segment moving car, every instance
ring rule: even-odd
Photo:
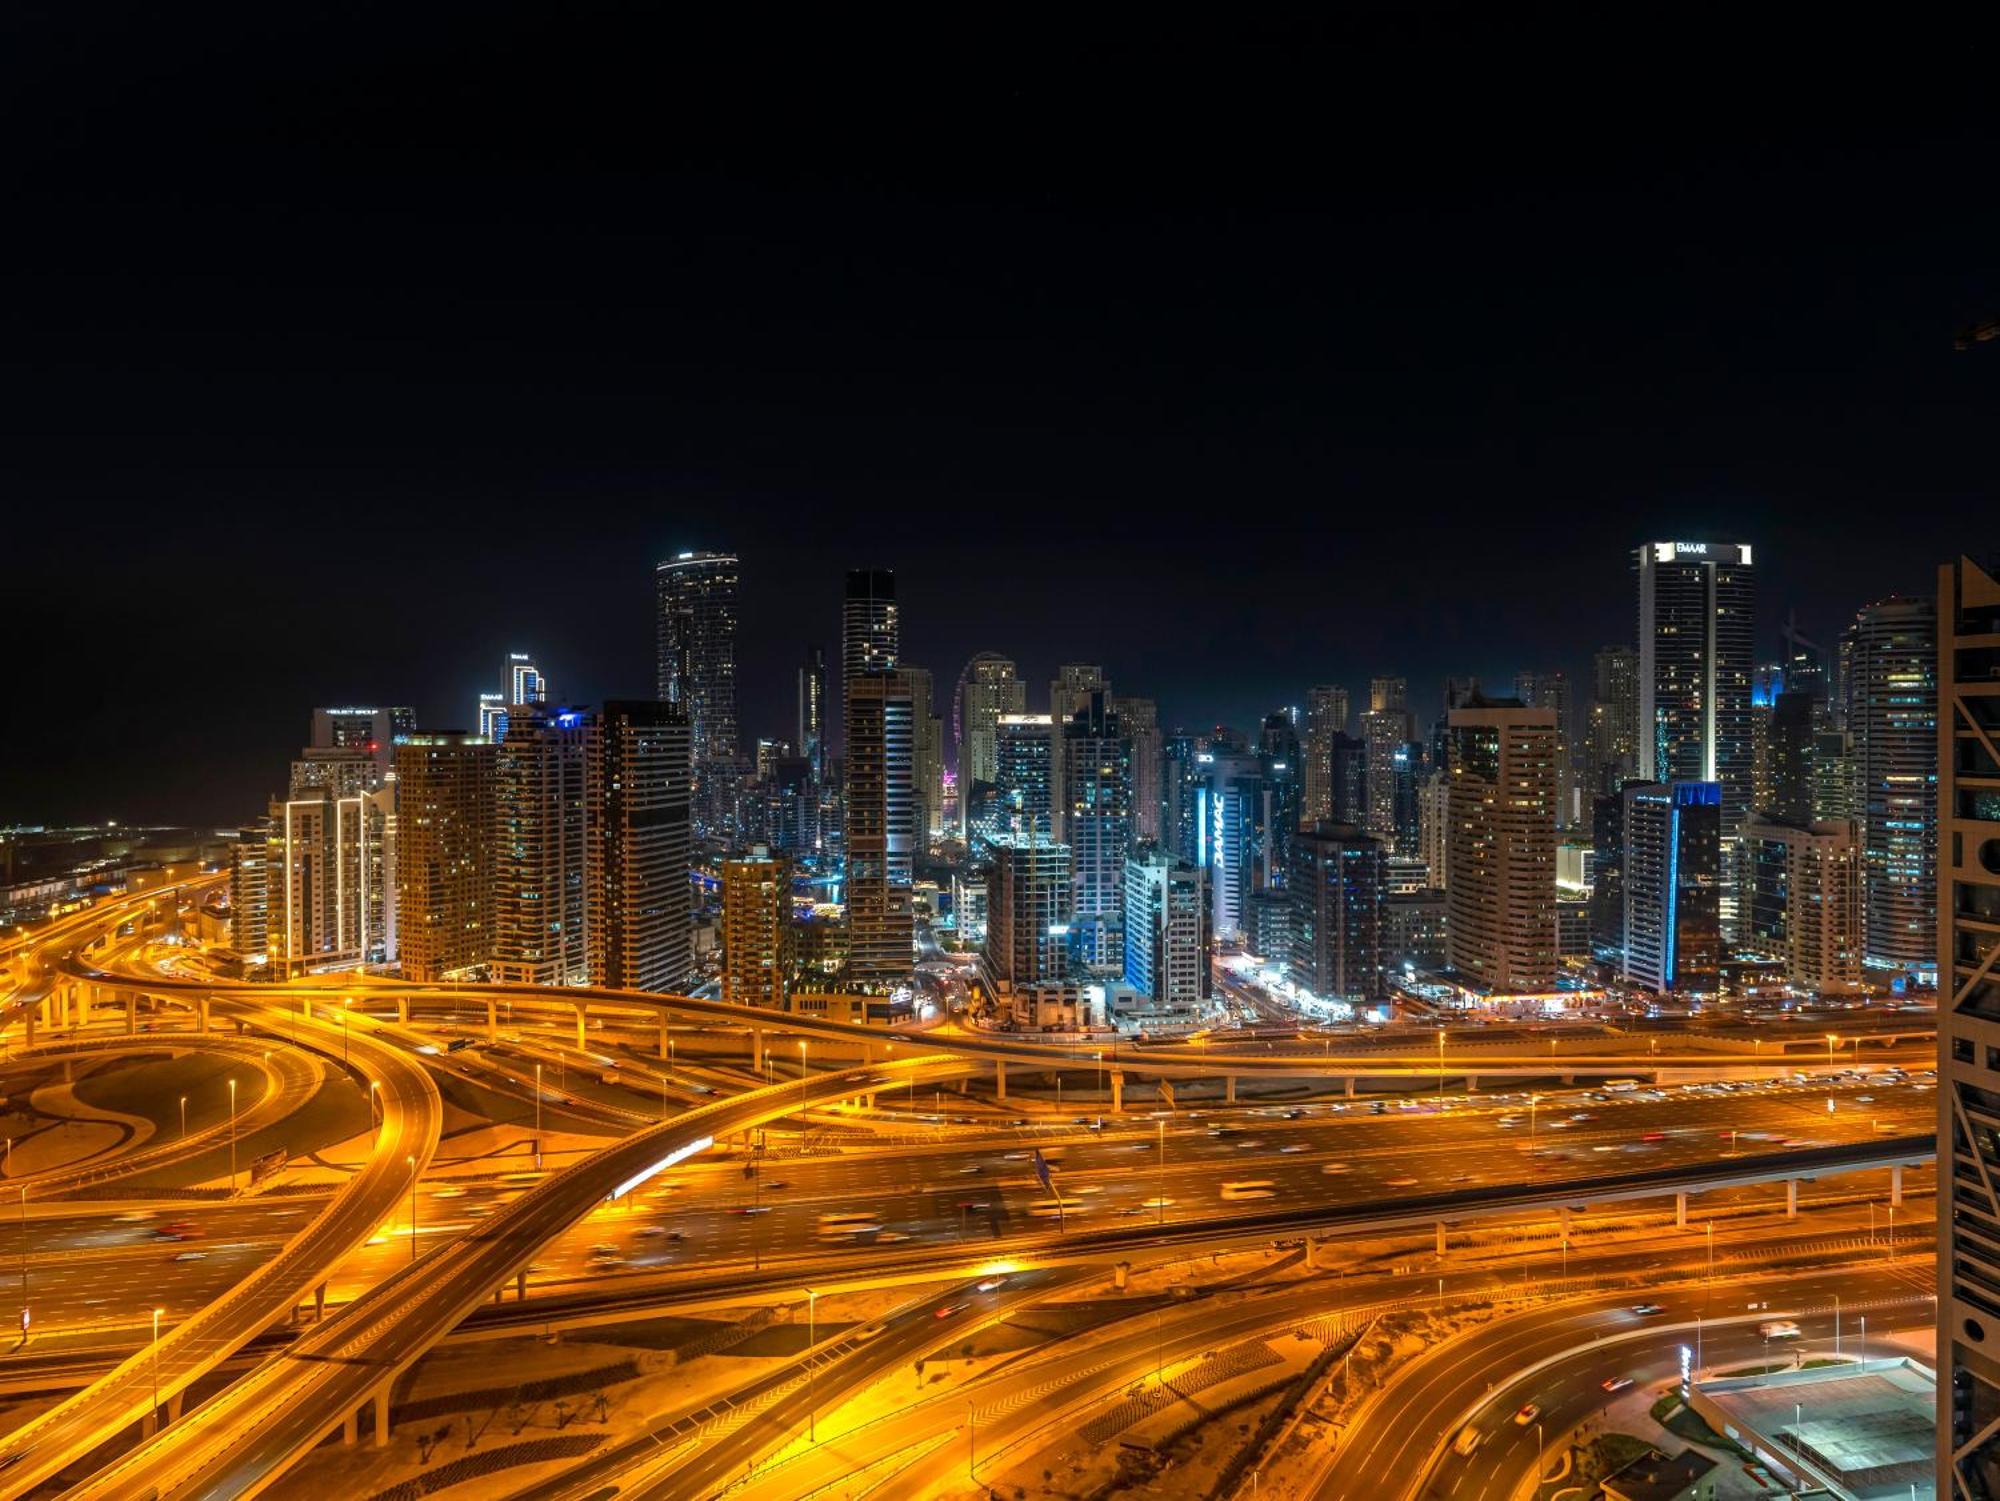
[[[1269,1180],[1242,1180],[1233,1182],[1225,1182],[1221,1188],[1220,1198],[1227,1201],[1270,1198],[1275,1196],[1275,1185]]]
[[[1760,1336],[1769,1339],[1792,1339],[1801,1337],[1800,1327],[1796,1322],[1789,1320],[1769,1320],[1758,1325]]]
[[[1518,1426],[1524,1426],[1535,1421],[1540,1416],[1541,1410],[1539,1405],[1531,1402],[1525,1405],[1514,1414],[1513,1421]]]
[[[1601,1389],[1608,1393],[1615,1393],[1631,1387],[1634,1383],[1634,1378],[1627,1376],[1618,1376],[1607,1379],[1601,1383]]]
[[[1653,1302],[1645,1302],[1632,1306],[1630,1311],[1637,1316],[1648,1317],[1662,1314],[1666,1311],[1663,1306]]]
[[[1474,1425],[1466,1425],[1458,1434],[1453,1445],[1453,1451],[1461,1457],[1470,1456],[1479,1447],[1483,1436]]]

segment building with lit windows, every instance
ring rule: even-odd
[[[1447,944],[1449,965],[1463,984],[1486,991],[1542,992],[1552,988],[1558,968],[1555,805],[1557,800],[1556,729],[1553,710],[1475,698],[1470,706],[1449,710],[1447,721],[1450,826]]]
[[[1582,779],[1585,798],[1616,792],[1622,782],[1637,774],[1639,653],[1627,646],[1608,646],[1599,650],[1594,657],[1594,692],[1587,731],[1586,765]]]
[[[987,907],[987,930],[981,965],[992,993],[1003,996],[1039,984],[1064,980],[1068,973],[1071,874],[1069,847],[1039,835],[1020,836],[1006,835],[992,842]]]
[[[606,701],[588,724],[585,741],[586,812],[585,897],[587,966],[591,985],[670,993],[687,985],[693,970],[691,869],[693,855],[691,725],[682,704],[648,700]]]
[[[1017,716],[1025,711],[1025,687],[1012,660],[991,652],[977,654],[968,662],[958,681],[954,705],[954,737],[963,836],[970,840],[974,833],[970,816],[975,788],[997,786],[999,778],[999,720],[1004,716]]]
[[[1719,989],[1721,958],[1720,894],[1722,889],[1721,790],[1714,782],[1630,783],[1622,792],[1624,847],[1622,863],[1623,911],[1622,974],[1625,981],[1661,993],[1713,993]]]
[[[736,829],[736,801],[742,777],[736,703],[739,560],[734,554],[688,550],[656,564],[656,679],[658,700],[680,704],[690,721],[693,797],[697,827],[712,837],[729,838]]]
[[[1362,717],[1362,737],[1366,745],[1364,782],[1366,801],[1365,830],[1391,846],[1397,838],[1396,757],[1412,738],[1412,721],[1407,706],[1407,683],[1403,678],[1379,677],[1371,681],[1369,711]]]
[[[1375,1000],[1387,996],[1383,948],[1383,913],[1386,891],[1384,850],[1380,842],[1354,826],[1321,822],[1295,835],[1290,848],[1291,869],[1286,889],[1292,916],[1288,979],[1315,995],[1326,999]]]
[[[433,982],[465,974],[489,962],[494,943],[493,862],[496,803],[497,747],[481,737],[456,732],[405,735],[395,747],[398,854],[395,877],[399,957],[403,974],[413,981]]]
[[[1863,985],[1863,935],[1860,854],[1851,822],[1844,820],[1800,824],[1768,815],[1753,815],[1745,824],[1739,842],[1737,883],[1743,946],[1784,961],[1787,984],[1815,995],[1834,995],[1858,991]]]
[[[1147,844],[1127,858],[1124,879],[1124,978],[1152,1009],[1196,1011],[1211,995],[1211,934],[1205,870],[1174,858],[1170,852]]]
[[[795,749],[809,764],[814,781],[823,781],[827,773],[827,719],[828,711],[825,655],[820,647],[810,647],[798,671],[797,692],[797,723]]]
[[[845,861],[850,980],[861,985],[893,984],[907,978],[913,966],[914,922],[911,887],[919,839],[916,777],[916,686],[908,674],[898,671],[870,671],[848,677],[845,693],[846,856]]]
[[[996,804],[993,815],[993,832],[1025,836],[1037,834],[1052,836],[1055,793],[1054,772],[1056,728],[1051,716],[1038,714],[1005,714],[996,720]]]
[[[1344,687],[1323,685],[1308,689],[1305,734],[1303,738],[1302,799],[1303,817],[1308,823],[1334,820],[1332,762],[1335,738],[1347,735],[1350,715],[1348,692]]]
[[[893,570],[880,569],[854,569],[846,572],[843,597],[841,653],[843,717],[849,683],[862,674],[892,671],[901,665],[899,614]]]
[[[1108,706],[1109,694],[1096,690],[1060,727],[1064,776],[1063,805],[1072,865],[1072,948],[1082,965],[1093,968],[1123,966],[1123,875],[1132,840],[1132,742],[1124,730],[1120,712]]]
[[[1937,624],[1934,603],[1927,599],[1891,599],[1862,610],[1842,638],[1847,728],[1852,737],[1854,805],[1862,842],[1866,962],[1929,981],[1935,973],[1937,823],[1938,815],[1936,755],[1938,707]]]
[[[723,861],[721,867],[722,919],[722,998],[726,1003],[786,1010],[791,962],[790,863],[764,846],[754,846],[746,856]]]
[[[531,701],[514,707],[496,757],[493,978],[505,982],[544,985],[582,985],[587,979],[585,858],[586,854],[586,745],[589,716],[580,711]]]
[[[1050,717],[1055,729],[1052,744],[1051,783],[1058,791],[1052,805],[1052,836],[1067,842],[1066,809],[1060,794],[1065,784],[1063,731],[1075,714],[1089,705],[1093,695],[1101,695],[1109,702],[1110,686],[1103,667],[1089,664],[1063,664],[1050,685]]]

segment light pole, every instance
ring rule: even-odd
[[[236,1110],[237,1088],[235,1080],[231,1077],[228,1081],[230,1097],[230,1194],[233,1198],[236,1189]]]
[[[1825,1034],[1828,1050],[1828,1062],[1831,1067],[1834,1061],[1834,1051],[1839,1039],[1836,1034]]]
[[[811,1358],[811,1351],[816,1344],[816,1291],[806,1287],[809,1311],[809,1331],[807,1353],[808,1375],[808,1390],[809,1442],[816,1443],[816,1420],[815,1391],[816,1369]]]
[[[968,1475],[976,1484],[976,1419],[975,1410],[972,1403],[967,1402],[968,1424]]]
[[[534,1159],[536,1168],[540,1168],[542,1160],[542,1085],[543,1065],[539,1061],[535,1065],[535,1106]]]
[[[163,1310],[157,1307],[152,1310],[152,1417],[157,1426],[159,1403],[158,1351],[159,1337],[159,1323]]]
[[[187,1131],[186,1118],[187,1096],[179,1096],[181,1137],[184,1141]]]
[[[343,998],[342,1020],[343,1032],[343,1067],[347,1067],[349,1060],[349,1009],[352,1003],[352,997]]]
[[[801,1063],[800,1092],[800,1149],[802,1156],[805,1150],[808,1125],[808,1119],[806,1097],[806,1073],[807,1043],[802,1038],[798,1044]]]
[[[1437,1029],[1438,1052],[1438,1090],[1440,1111],[1444,1108],[1444,1053],[1445,1029],[1441,1027]]]
[[[1861,1331],[1861,1362],[1865,1370],[1867,1358],[1866,1350],[1867,1330],[1868,1317],[1864,1314],[1860,1317]]]
[[[380,1121],[377,1116],[377,1111],[380,1104],[379,1095],[379,1081],[371,1079],[369,1087],[369,1102],[371,1121],[371,1126],[376,1132],[379,1138]]]
[[[1164,1120],[1156,1120],[1158,1143],[1158,1159],[1156,1183],[1156,1199],[1159,1226],[1164,1226],[1165,1205],[1164,1184]]]
[[[1536,1114],[1539,1096],[1531,1092],[1530,1097],[1530,1136],[1531,1154],[1534,1148],[1536,1128]]]
[[[1834,1353],[1837,1359],[1840,1355],[1841,1333],[1841,1304],[1840,1295],[1834,1293],[1835,1313],[1834,1340]]]
[[[29,1281],[28,1261],[29,1255],[29,1240],[27,1219],[25,1210],[26,1196],[26,1186],[22,1185],[19,1190],[21,1241],[21,1308],[20,1321],[22,1337],[25,1342],[30,1326]]]
[[[418,1218],[417,1187],[418,1177],[414,1155],[406,1156],[406,1162],[410,1172],[410,1197],[411,1217],[410,1240],[410,1258],[413,1264],[417,1256],[417,1222]]]

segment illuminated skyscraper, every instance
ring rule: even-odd
[[[1714,781],[1720,786],[1722,840],[1732,845],[1750,805],[1752,761],[1751,681],[1755,594],[1752,548],[1748,545],[1675,541],[1644,544],[1635,552],[1638,581],[1638,778],[1658,782]],[[1725,925],[1732,905],[1725,893]]]
[[[1783,960],[1788,984],[1817,996],[1857,991],[1863,983],[1861,863],[1852,824],[1846,820],[1801,824],[1755,814],[1746,822],[1740,841],[1738,882],[1743,946]]]
[[[656,564],[657,699],[681,705],[690,722],[694,811],[698,829],[712,837],[730,839],[736,830],[735,802],[744,768],[739,756],[736,692],[739,561],[735,555],[694,550]]]
[[[507,662],[507,702],[509,707],[546,702],[549,696],[548,682],[528,653],[510,652]]]
[[[842,623],[842,715],[846,714],[847,683],[863,673],[892,671],[900,665],[900,627],[894,572],[886,569],[856,569],[847,571],[844,589]]]
[[[917,809],[916,835],[920,847],[943,834],[944,790],[944,749],[942,720],[935,712],[932,675],[928,669],[904,665],[899,670],[909,678],[913,690],[915,746],[914,781]]]
[[[981,653],[970,660],[959,679],[954,707],[954,736],[963,835],[971,838],[970,809],[983,797],[975,789],[998,785],[998,721],[1002,715],[1021,715],[1025,706],[1025,688],[1012,661],[993,653]]]
[[[1053,743],[1052,784],[1058,788],[1065,786],[1063,763],[1064,753],[1063,730],[1078,711],[1088,706],[1093,694],[1109,695],[1110,689],[1104,670],[1100,666],[1081,664],[1066,664],[1058,668],[1058,674],[1050,685],[1050,713],[1056,732]],[[1066,809],[1059,796],[1053,806],[1053,838],[1067,842]]]
[[[1371,680],[1370,707],[1362,722],[1366,753],[1365,783],[1367,803],[1364,825],[1366,831],[1393,847],[1397,834],[1396,803],[1396,755],[1412,739],[1412,722],[1407,707],[1407,683],[1403,678],[1379,677]]]
[[[1450,711],[1447,724],[1451,836],[1447,901],[1449,965],[1468,983],[1497,990],[1540,993],[1554,985],[1558,956],[1555,851],[1556,753],[1554,711],[1476,700],[1473,705]]]
[[[1126,860],[1124,880],[1124,977],[1154,1008],[1195,1011],[1211,994],[1210,915],[1204,871],[1154,846],[1144,846]]]
[[[1124,731],[1119,711],[1107,706],[1109,694],[1098,690],[1060,727],[1064,773],[1063,818],[1068,827],[1073,877],[1073,949],[1084,964],[1094,967],[1123,965],[1123,875],[1131,838],[1133,790],[1131,739]]]
[[[1349,701],[1347,689],[1336,686],[1315,686],[1308,690],[1301,784],[1303,817],[1309,823],[1333,819],[1332,757],[1335,738],[1347,734],[1349,719]]]
[[[1068,847],[1043,836],[998,837],[991,846],[992,870],[988,893],[987,933],[982,966],[992,989],[1005,994],[1034,984],[1065,979],[1068,972],[1071,872]]]
[[[810,647],[798,672],[796,752],[808,762],[813,780],[824,781],[827,770],[827,721],[828,707],[825,657],[822,648]]]
[[[692,970],[692,898],[691,729],[686,709],[678,702],[613,700],[606,702],[588,724],[586,739],[586,949],[591,985],[669,993],[687,984]]]
[[[1517,673],[1515,695],[1525,706],[1549,708],[1555,712],[1558,739],[1557,758],[1559,783],[1558,826],[1565,829],[1574,827],[1581,817],[1579,804],[1580,790],[1579,758],[1572,736],[1570,680],[1560,669]]]
[[[509,722],[509,714],[505,694],[497,691],[484,691],[479,694],[476,707],[476,732],[478,736],[498,743],[504,740]]]
[[[1706,781],[1668,784],[1631,783],[1623,791],[1623,975],[1626,981],[1659,992],[1713,993],[1719,989],[1721,952],[1720,893],[1722,885],[1719,787]]]
[[[1036,834],[1049,836],[1053,825],[1052,806],[1055,799],[1054,769],[1056,731],[1050,716],[1039,714],[1004,714],[997,717],[994,830],[1024,837]]]
[[[1935,961],[1937,827],[1937,620],[1929,599],[1891,599],[1862,610],[1841,641],[1847,699],[1846,721],[1853,740],[1854,804],[1861,834],[1867,962],[1930,978]]]
[[[491,959],[495,934],[493,894],[497,748],[489,741],[457,732],[403,736],[395,750],[398,815],[395,881],[399,954],[404,976],[417,982],[434,982],[465,973]]]
[[[1155,700],[1121,695],[1116,702],[1118,718],[1132,745],[1132,766],[1133,840],[1158,840],[1161,836],[1163,816],[1163,745]]]
[[[762,846],[754,846],[747,856],[721,862],[722,921],[722,999],[730,1004],[786,1010],[791,962],[790,863]]]
[[[1320,822],[1294,836],[1287,892],[1293,915],[1288,978],[1323,999],[1374,1000],[1387,994],[1382,946],[1386,854],[1381,843],[1354,826]]]
[[[1581,778],[1585,797],[1616,792],[1623,781],[1636,775],[1638,762],[1638,652],[1627,646],[1606,646],[1596,653],[1594,664],[1594,693],[1588,726],[1585,775]]]
[[[913,965],[914,923],[911,888],[914,857],[919,841],[916,777],[916,687],[909,675],[898,670],[850,674],[845,685],[846,886],[850,979],[864,985],[894,984],[908,976]]]
[[[542,985],[581,985],[587,980],[585,860],[586,852],[586,743],[588,715],[531,701],[514,707],[497,757],[494,898],[495,920],[492,973],[495,980]]]

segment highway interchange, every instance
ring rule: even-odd
[[[1461,1029],[1427,1070],[1420,1034],[1362,1038],[1315,1033],[1062,1049],[946,1028],[894,1038],[824,1022],[806,1026],[804,1071],[788,1020],[618,993],[586,1017],[569,998],[476,985],[426,993],[368,977],[253,989],[201,976],[155,941],[172,919],[116,943],[116,907],[11,947],[13,1020],[38,1012],[47,1056],[64,983],[99,987],[92,1027],[58,1039],[98,1053],[195,1048],[272,1072],[237,1124],[239,1145],[281,1138],[309,1101],[345,1097],[342,1169],[259,1197],[147,1201],[146,1184],[215,1181],[215,1125],[22,1182],[21,1240],[36,1329],[0,1366],[0,1393],[39,1391],[0,1443],[0,1492],[117,1496],[253,1494],[304,1462],[328,1435],[386,1434],[395,1381],[443,1339],[503,1335],[511,1318],[572,1326],[793,1299],[800,1284],[896,1300],[863,1335],[836,1324],[804,1368],[751,1378],[730,1407],[757,1413],[714,1434],[673,1411],[581,1466],[549,1494],[804,1494],[842,1464],[901,1495],[966,1487],[962,1427],[1004,1467],[1052,1443],[1078,1393],[1102,1405],[1146,1371],[1147,1318],[1154,1366],[1229,1332],[1249,1340],[1270,1306],[1204,1318],[1192,1305],[1218,1295],[1190,1268],[1223,1251],[1283,1268],[1285,1319],[1338,1322],[1361,1288],[1383,1308],[1464,1277],[1538,1301],[1432,1350],[1483,1349],[1482,1370],[1573,1335],[1593,1313],[1545,1301],[1587,1275],[1666,1283],[1716,1256],[1721,1284],[1772,1244],[1820,1245],[1830,1279],[1922,1299],[1905,1274],[1875,1264],[1922,1255],[1931,1213],[1923,1142],[1935,1119],[1925,1017],[1877,1013],[1838,1017],[1845,1046],[1807,1027],[1741,1023],[1678,1034],[1580,1026]],[[793,1421],[805,1407],[865,1406],[877,1385],[950,1337],[1055,1303],[1143,1304],[1072,1352],[1058,1339],[971,1407],[955,1396],[875,1419],[858,1451],[799,1443]],[[1344,1436],[1312,1493],[1361,1495],[1354,1472],[1442,1475],[1437,1454],[1370,1457]],[[1475,1455],[1481,1488],[1443,1493],[1502,1496],[1534,1463],[1516,1432]],[[1436,1440],[1436,1411],[1410,1406],[1367,1419],[1376,1442]],[[1546,1393],[1544,1429],[1570,1418],[1565,1375]],[[1175,1303],[1142,1289],[1181,1275]],[[1161,1074],[1177,1083],[1172,1107],[1152,1087]],[[155,1380],[167,1423],[151,1434]],[[1677,1225],[1673,1190],[1693,1189]]]

